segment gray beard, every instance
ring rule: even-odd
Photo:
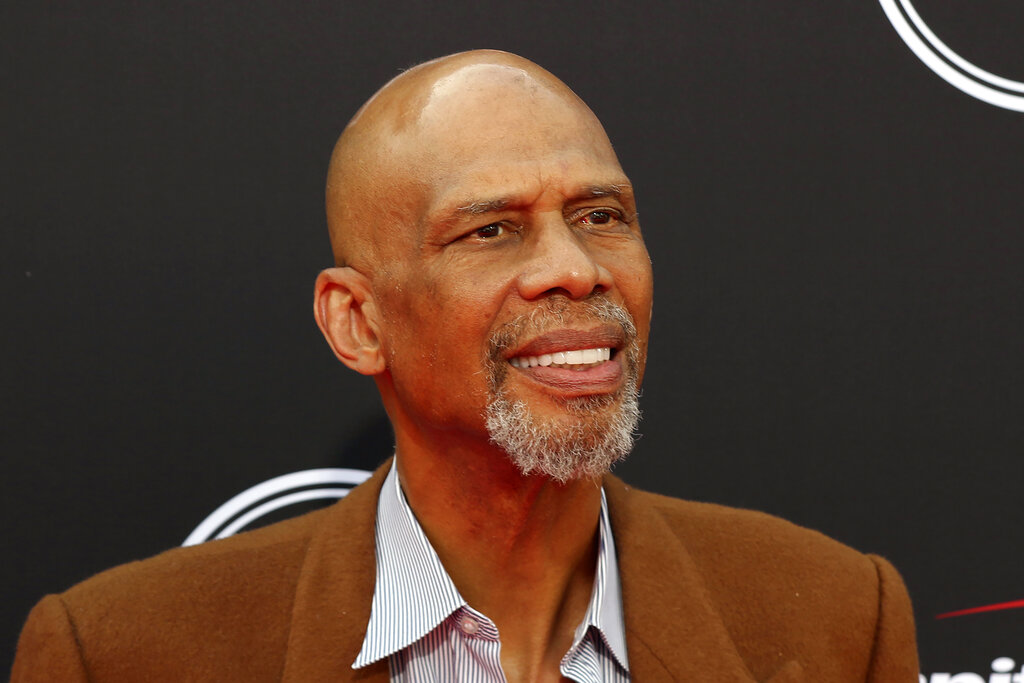
[[[622,325],[629,343],[620,353],[627,379],[618,394],[566,399],[565,412],[576,420],[545,421],[534,416],[525,402],[506,398],[503,384],[508,372],[507,361],[500,359],[501,350],[512,347],[518,337],[552,318],[560,322],[567,319],[570,306],[568,302],[545,306],[534,314],[506,325],[493,337],[490,363],[490,395],[485,415],[490,441],[501,448],[523,475],[542,475],[562,483],[575,479],[598,477],[609,471],[614,463],[625,458],[632,449],[641,413],[638,404],[638,373],[639,353],[633,321],[625,310],[600,297],[580,304],[587,320],[599,319]]]

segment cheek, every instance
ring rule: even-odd
[[[388,356],[401,366],[406,366],[406,358],[415,358],[418,362],[428,364],[449,381],[475,382],[480,379],[490,337],[508,304],[516,270],[514,259],[458,257],[459,251],[452,256],[441,255],[422,264],[388,283],[382,283],[381,293],[387,313],[390,339],[394,340]]]
[[[614,275],[617,288],[621,291],[631,312],[634,316],[639,329],[643,321],[649,320],[653,296],[653,273],[650,260],[645,249],[641,247],[627,259],[623,259],[616,264]]]
[[[470,343],[482,335],[486,338],[493,323],[499,316],[511,283],[514,279],[514,268],[508,263],[479,261],[451,264],[445,270],[426,280],[423,293],[429,298],[433,314],[445,320],[444,328],[450,335],[463,338]]]
[[[435,282],[424,282],[416,287],[408,287],[387,297],[388,324],[385,336],[390,367],[397,383],[412,391],[444,391],[451,393],[456,387],[461,392],[472,393],[478,385],[485,386],[486,378],[482,368],[498,303],[491,295],[493,289],[473,286],[454,287]]]
[[[647,342],[650,328],[653,300],[653,275],[650,263],[645,251],[622,266],[615,276],[616,285],[622,296],[627,309],[632,316],[636,325],[642,356],[646,357]]]
[[[388,365],[396,385],[404,386],[422,381],[419,370],[430,371],[438,360],[436,356],[436,345],[433,340],[435,333],[431,328],[431,323],[439,318],[433,309],[434,299],[428,294],[424,295],[424,286],[407,278],[396,278],[377,289],[375,294],[381,319],[381,339]]]

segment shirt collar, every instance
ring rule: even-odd
[[[577,629],[573,647],[575,648],[585,635],[590,626],[595,627],[622,668],[629,671],[622,606],[621,585],[616,552],[605,493],[602,487],[601,494],[601,508],[599,528],[599,547],[597,571],[590,601],[584,620]]]
[[[467,604],[447,573],[409,506],[399,484],[396,466],[394,462],[382,487],[378,503],[376,533],[376,581],[369,622],[360,653],[352,665],[353,669],[361,668],[402,650],[432,631],[453,613]],[[605,495],[602,488],[597,573],[588,609],[576,632],[571,650],[577,648],[592,625],[597,629],[620,665],[628,670],[620,581],[614,543]]]
[[[361,650],[352,667],[361,668],[401,650],[424,636],[466,603],[445,570],[411,510],[399,485],[396,467],[393,463],[382,487],[378,503],[376,531],[376,581],[369,622]]]

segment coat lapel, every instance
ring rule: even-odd
[[[615,477],[607,476],[604,481],[619,562],[626,627],[627,647],[631,676],[636,681],[662,680],[736,682],[748,683],[755,680],[738,651],[711,599],[700,573],[683,544],[651,504]]]
[[[353,489],[345,498],[326,510],[320,525],[311,539],[298,581],[282,682],[307,683],[322,681],[389,681],[386,659],[358,671],[350,668],[361,647],[369,618],[375,582],[375,523],[379,493],[391,463],[390,458],[363,484]]]

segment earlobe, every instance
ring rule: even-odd
[[[336,356],[348,367],[362,374],[375,375],[384,371],[385,365],[378,324],[376,307],[368,278],[350,267],[336,267],[323,270],[316,280],[314,296],[314,316],[319,327]]]

